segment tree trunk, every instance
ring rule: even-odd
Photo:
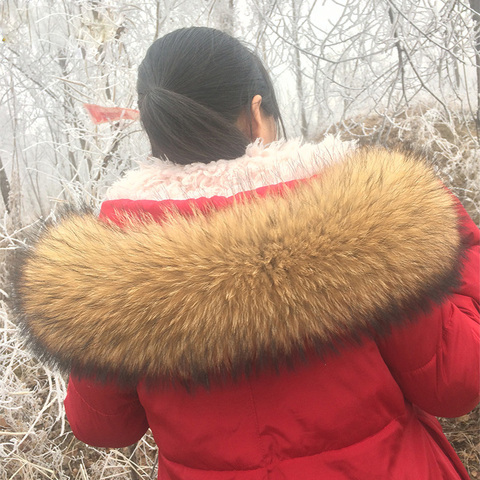
[[[0,156],[0,187],[1,193],[5,206],[7,213],[10,213],[9,201],[10,189],[10,184],[7,177],[3,163]]]
[[[296,0],[292,0],[291,4],[292,6],[292,39],[295,46],[294,49],[294,69],[296,80],[296,86],[299,103],[301,122],[300,126],[302,136],[306,138],[308,133],[308,128],[305,107],[305,99],[303,81],[303,74],[301,66],[301,62],[300,51],[297,47],[299,42],[298,35],[298,26],[299,20],[298,16]]]
[[[223,0],[213,2],[211,6],[209,16],[213,14],[215,20],[217,24],[219,29],[232,36],[234,36],[235,32],[235,0]]]
[[[393,31],[393,36],[395,40],[395,46],[397,51],[398,59],[398,64],[399,74],[401,81],[402,91],[402,95],[408,106],[408,101],[406,93],[405,82],[405,67],[403,55],[403,47],[400,38],[398,30],[398,26],[396,23],[395,15],[393,9],[390,4],[388,7],[388,13],[390,21]]]
[[[477,128],[480,128],[480,0],[470,0],[470,5],[473,11],[473,17],[475,36],[474,45],[475,51],[476,65],[477,87],[477,115],[476,120],[477,124]]]

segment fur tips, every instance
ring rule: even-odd
[[[22,267],[17,293],[21,299],[19,316],[39,352],[67,369],[73,367],[79,372],[140,377],[197,380],[212,374],[231,373],[261,362],[277,362],[313,345],[321,350],[333,348],[339,342],[385,331],[431,301],[445,297],[459,269],[460,242],[454,200],[423,160],[399,152],[365,148],[350,155],[344,162],[328,166],[320,175],[280,195],[258,199],[188,219],[175,215],[162,225],[152,222],[131,222],[125,230],[101,222],[90,215],[72,215],[44,233]]]

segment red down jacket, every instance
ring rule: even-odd
[[[307,181],[289,181],[229,195],[178,199],[117,199],[103,202],[100,222],[90,215],[72,215],[43,235],[23,269],[24,320],[37,348],[66,368],[73,368],[64,405],[73,431],[79,439],[94,446],[123,447],[138,441],[150,427],[159,449],[159,480],[357,479],[426,480],[469,478],[443,433],[435,416],[452,417],[466,414],[478,404],[480,388],[479,231],[450,193],[446,191],[422,160],[403,153],[362,149],[328,166]],[[115,376],[115,380],[93,380],[91,374]]]

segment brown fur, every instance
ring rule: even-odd
[[[134,377],[169,377],[186,380],[218,373],[231,373],[262,361],[277,361],[308,347],[331,348],[343,340],[383,331],[426,303],[429,297],[440,298],[446,294],[459,264],[459,238],[454,201],[425,162],[402,153],[373,149],[359,151],[343,162],[329,167],[318,177],[281,196],[259,199],[189,220],[175,215],[165,224],[133,222],[126,231],[99,221],[91,215],[72,215],[43,234],[22,268],[17,288],[22,321],[41,354],[68,368],[89,371],[119,373]]]

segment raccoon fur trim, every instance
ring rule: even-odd
[[[279,195],[238,203],[228,208],[188,218],[173,214],[163,225],[147,219],[131,221],[125,229],[99,221],[93,214],[70,214],[58,224],[45,229],[20,265],[15,288],[18,318],[38,355],[44,360],[81,374],[113,375],[134,380],[145,378],[203,382],[213,375],[229,375],[250,370],[254,365],[277,364],[309,348],[327,352],[346,342],[384,333],[396,324],[408,321],[417,309],[444,298],[458,277],[460,242],[455,201],[425,161],[413,155],[378,148],[356,150],[343,161],[325,168],[321,174]]]

